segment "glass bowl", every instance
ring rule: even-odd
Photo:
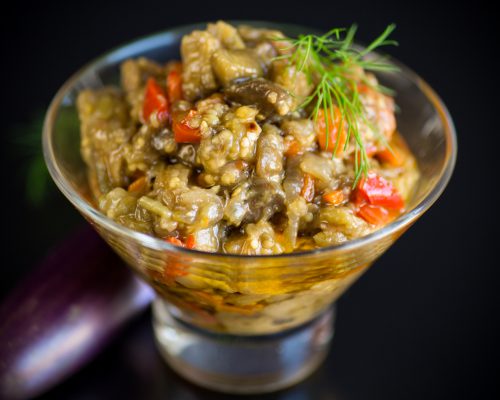
[[[47,112],[43,134],[44,155],[49,170],[58,188],[129,266],[156,290],[157,296],[153,306],[155,335],[159,349],[171,367],[187,378],[205,387],[230,392],[251,393],[271,391],[293,384],[311,373],[320,363],[327,353],[333,332],[333,305],[336,299],[407,229],[434,203],[444,189],[452,173],[456,156],[456,137],[451,119],[445,107],[433,90],[413,72],[397,62],[401,72],[378,75],[381,82],[397,92],[396,102],[401,110],[397,117],[399,128],[417,159],[421,174],[415,193],[404,214],[388,225],[364,237],[335,246],[305,252],[272,256],[244,256],[208,253],[177,247],[159,239],[129,229],[102,215],[93,203],[87,183],[85,167],[80,155],[79,124],[75,106],[76,97],[81,89],[119,83],[119,65],[124,59],[144,56],[162,62],[179,57],[180,37],[194,29],[204,29],[205,23],[172,29],[137,40],[111,51],[87,65],[70,78],[57,93]],[[309,28],[284,24],[249,21],[248,24],[278,29],[289,35],[315,31]]]

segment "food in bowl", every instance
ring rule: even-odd
[[[98,87],[100,82],[91,82],[92,89],[79,91],[77,106],[81,123],[81,151],[98,213],[85,203],[83,213],[121,257],[156,290],[159,300],[172,316],[197,327],[238,335],[265,335],[301,325],[328,308],[394,241],[423,209],[412,215],[404,211],[415,206],[426,189],[430,170],[422,167],[422,180],[413,155],[396,129],[393,95],[378,83],[378,79],[397,88],[404,114],[400,120],[407,138],[418,136],[429,116],[420,117],[423,105],[435,112],[425,86],[404,71],[374,76],[374,71],[391,71],[392,65],[369,52],[387,41],[390,28],[364,50],[353,46],[353,30],[334,30],[323,36],[305,35],[290,39],[277,31],[220,22],[193,32],[187,30],[180,46],[182,59],[164,64],[142,58],[127,60],[121,65],[121,86]],[[116,82],[117,65],[112,60],[105,70],[90,70],[92,75],[101,77],[106,82]],[[168,34],[169,45],[155,44],[168,53],[179,37]],[[144,41],[133,44],[133,54],[145,54]],[[403,211],[406,215],[385,229],[380,229]],[[412,146],[429,144],[428,138],[421,136]],[[414,94],[423,98],[418,103],[406,101]],[[379,229],[379,233],[360,240],[355,239]],[[89,79],[80,80],[78,88],[89,84]],[[230,61],[223,63],[217,58],[228,56]],[[75,169],[81,178],[80,162]],[[426,162],[419,151],[419,161]]]
[[[110,218],[129,228],[161,238],[173,244],[203,251],[248,255],[271,255],[335,245],[363,236],[387,224],[403,211],[419,177],[416,161],[397,130],[394,99],[370,71],[391,65],[377,59],[365,61],[365,54],[348,42],[348,34],[341,43],[338,31],[324,37],[345,47],[326,47],[319,37],[305,36],[296,40],[288,39],[280,31],[244,26],[237,27],[221,21],[183,36],[181,46],[181,61],[172,61],[164,65],[145,58],[129,59],[121,64],[121,85],[81,91],[77,101],[81,130],[81,152],[87,167],[89,183],[98,208]]]
[[[131,268],[156,290],[153,312],[155,336],[162,356],[183,376],[206,387],[246,393],[281,388],[300,379],[316,367],[325,354],[331,338],[331,311],[326,309],[435,202],[445,187],[453,169],[456,153],[456,140],[453,124],[443,103],[423,80],[401,64],[397,73],[371,73],[392,68],[371,51],[387,42],[391,27],[363,50],[353,45],[354,30],[333,30],[325,35],[299,34],[311,29],[287,24],[265,23],[276,31],[260,29],[262,22],[252,22],[253,27],[232,27],[222,23],[183,26],[128,43],[91,63],[67,81],[52,101],[44,125],[44,154],[49,171],[62,192]],[[415,153],[420,170],[395,128],[392,95],[376,82],[392,87],[402,111],[397,125]],[[240,154],[242,139],[224,148],[227,138],[243,139],[257,134],[254,152]],[[176,57],[182,36],[186,35],[183,64],[162,64]],[[274,241],[265,246],[266,237],[250,237],[259,224]],[[268,203],[267,190],[258,190],[257,182],[275,190],[278,199]],[[82,154],[89,167],[85,167],[80,154],[77,107],[82,121]],[[239,214],[226,211],[232,203],[241,210],[241,222],[231,222]],[[124,62],[122,88],[102,88],[120,82],[120,63]],[[232,167],[229,172],[218,166],[219,159]],[[301,209],[312,215],[312,220],[297,213]],[[361,223],[370,234],[354,230]],[[213,204],[222,201],[223,216]],[[211,151],[202,155],[202,147],[211,144]],[[246,197],[231,203],[241,191]],[[276,29],[282,30],[293,39],[284,38]],[[294,200],[307,207],[291,207]],[[142,55],[163,63],[143,60]],[[270,361],[262,371],[262,359]]]

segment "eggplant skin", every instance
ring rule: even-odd
[[[0,399],[22,399],[31,398],[41,394],[62,381],[97,355],[132,317],[147,307],[153,297],[152,290],[137,278],[90,227],[86,227],[73,235],[52,252],[0,305]]]
[[[235,83],[224,90],[226,96],[230,101],[234,101],[246,105],[257,105],[261,114],[267,117],[273,114],[283,116],[292,111],[293,101],[293,97],[283,88],[277,84],[263,78],[257,78]]]

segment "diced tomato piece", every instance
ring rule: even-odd
[[[333,122],[331,111],[326,114],[323,109],[319,108],[316,124],[317,135],[319,144],[321,149],[326,151],[335,152],[334,155],[338,156],[342,154],[344,146],[346,142],[347,136],[346,122],[343,119],[340,111],[338,107],[334,107],[333,114]],[[328,119],[328,129],[329,133],[327,135],[327,117]]]
[[[144,100],[143,105],[143,117],[146,122],[150,117],[153,112],[157,112],[157,117],[160,122],[166,122],[169,117],[169,103],[164,91],[162,87],[158,84],[154,78],[149,78],[146,85]]]
[[[388,210],[381,206],[377,205],[367,204],[362,204],[359,208],[357,215],[365,220],[371,224],[377,225],[381,225],[386,223],[389,221],[390,217]]]
[[[402,209],[404,206],[404,200],[392,183],[373,172],[369,172],[367,176],[362,178],[358,184],[355,195],[357,203],[367,202],[372,205],[382,206],[391,209]]]
[[[303,184],[300,195],[308,202],[310,202],[313,200],[315,192],[315,185],[314,178],[309,174],[305,174]]]
[[[174,116],[172,124],[172,128],[174,133],[174,138],[177,143],[199,143],[201,139],[201,133],[199,128],[193,128],[189,125],[189,121],[198,113],[194,110],[190,110],[188,114],[183,118],[179,119]]]

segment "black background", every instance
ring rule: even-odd
[[[339,302],[336,334],[331,355],[322,369],[297,388],[268,397],[283,399],[314,399],[491,398],[499,393],[498,268],[495,234],[498,221],[498,84],[498,21],[493,11],[480,1],[466,3],[345,1],[287,3],[243,1],[206,3],[145,0],[115,3],[102,1],[17,3],[2,11],[1,99],[2,103],[2,199],[5,203],[1,215],[3,250],[0,284],[0,298],[76,224],[84,223],[55,189],[43,206],[34,207],[25,200],[23,174],[26,162],[10,135],[13,127],[25,126],[45,108],[59,86],[78,68],[104,51],[142,35],[182,24],[217,19],[250,19],[292,22],[324,29],[359,23],[359,40],[367,42],[391,22],[399,25],[395,35],[401,46],[387,51],[410,66],[433,86],[448,106],[457,128],[459,147],[458,160],[453,178],[442,197]],[[178,378],[165,367],[155,352],[149,322],[149,315],[145,315],[129,327],[121,337],[93,363],[67,382],[46,395],[47,399],[113,398],[196,399],[226,398],[193,387]]]

